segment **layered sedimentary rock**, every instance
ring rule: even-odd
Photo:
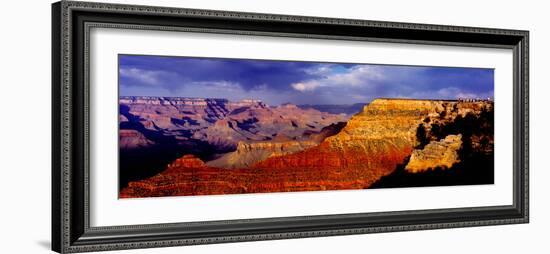
[[[125,187],[129,181],[141,180],[155,175],[164,170],[167,164],[185,154],[193,154],[204,160],[210,160],[218,157],[222,154],[235,151],[240,141],[246,143],[293,140],[302,142],[311,140],[316,142],[326,126],[347,120],[350,116],[343,114],[334,114],[318,111],[314,109],[302,109],[290,104],[278,106],[269,106],[259,100],[251,100],[231,101],[224,99],[167,97],[141,97],[120,97],[119,113],[120,171],[119,186]]]
[[[269,158],[286,155],[302,151],[309,148],[316,146],[325,139],[336,134],[346,125],[343,121],[336,124],[332,124],[324,128],[319,132],[310,131],[303,134],[304,140],[295,140],[283,135],[283,136],[278,135],[269,141],[242,141],[238,143],[236,151],[228,153],[217,159],[207,162],[208,166],[223,168],[247,168],[252,166],[259,162],[263,161]]]
[[[187,141],[199,141],[208,143],[222,151],[235,149],[238,143],[242,141],[260,141],[271,140],[277,136],[284,136],[298,140],[303,139],[303,134],[310,132],[320,132],[322,128],[331,124],[346,121],[349,117],[344,114],[333,114],[319,111],[311,108],[303,109],[290,104],[272,107],[258,100],[245,100],[234,102],[222,99],[183,98],[174,97],[121,97],[119,101],[120,105],[120,114],[119,118],[121,130],[130,129],[141,133],[147,138],[153,141],[157,138],[170,139],[174,142]],[[167,142],[155,142],[161,144]]]
[[[456,153],[463,139],[467,138],[468,147],[474,147],[476,139],[480,150],[492,148],[492,137],[488,139],[479,135],[470,133],[466,136],[450,133],[459,130],[466,118],[477,118],[489,109],[492,113],[492,102],[469,102],[397,99],[376,99],[348,121],[345,127],[317,139],[311,138],[323,132],[319,131],[309,136],[307,140],[313,144],[292,138],[287,135],[276,135],[270,140],[251,142],[240,142],[236,151],[204,164],[193,157],[185,157],[178,163],[172,163],[161,173],[146,180],[130,183],[128,188],[122,190],[121,197],[136,197],[178,195],[191,195],[322,190],[349,189],[367,188],[382,177],[391,173],[401,164],[406,163],[413,150],[417,149],[411,170],[419,170],[420,166],[414,167],[415,163],[425,168],[427,164],[448,166],[452,160],[457,160]],[[438,146],[446,147],[443,156],[434,156],[441,151]],[[439,141],[438,136],[444,134],[448,139]],[[290,105],[284,105],[291,110],[298,110]]]
[[[336,135],[326,138],[320,145],[301,152],[285,156],[270,158],[255,165],[255,167],[270,171],[282,170],[292,168],[298,177],[294,178],[296,182],[307,182],[308,178],[318,178],[322,181],[321,185],[328,189],[345,188],[365,188],[381,177],[393,171],[398,164],[402,163],[411,152],[416,144],[416,128],[423,118],[436,110],[442,103],[436,101],[377,99],[372,102],[359,113],[353,116],[347,123],[346,127]]]
[[[421,172],[438,168],[447,169],[451,168],[456,163],[460,162],[458,151],[462,145],[462,135],[458,134],[459,135],[450,135],[439,141],[432,141],[422,149],[416,149],[413,151],[409,161],[405,168],[406,171],[413,173]]]
[[[169,172],[171,169],[184,168],[197,168],[204,167],[206,166],[203,161],[190,154],[187,154],[177,159],[173,162],[169,164],[167,168]]]
[[[148,147],[154,145],[154,142],[146,138],[141,132],[134,130],[120,130],[119,133],[119,147],[123,149],[135,149],[143,147]]]
[[[206,195],[232,193],[245,193],[249,191],[247,187],[254,177],[254,172],[240,169],[230,170],[208,167],[199,159],[191,155],[185,155],[185,156],[168,165],[166,169],[161,173],[146,180],[140,181],[130,182],[126,188],[122,189],[119,195],[120,198],[145,197],[171,196],[178,195]]]
[[[416,143],[416,130],[418,125],[424,117],[437,110],[442,102],[432,101],[385,99],[377,99],[364,108],[362,112],[355,115],[348,121],[346,126],[337,134],[327,138],[318,147],[299,153],[284,157],[267,160],[256,166],[260,167],[275,168],[292,166],[303,167],[335,167],[367,168],[371,171],[378,166],[382,169],[391,168],[397,163],[401,163],[406,156],[410,154]]]
[[[309,141],[293,141],[271,142],[265,142],[260,141],[256,142],[239,142],[236,151],[227,154],[215,160],[209,161],[207,164],[212,167],[227,168],[247,168],[259,162],[271,157],[281,156],[298,152],[317,145],[317,142]]]

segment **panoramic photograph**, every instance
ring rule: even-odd
[[[312,191],[494,184],[494,70],[481,68],[390,65],[359,63],[341,63],[172,56],[118,55],[119,121],[119,198],[132,198]]]

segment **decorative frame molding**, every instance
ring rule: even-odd
[[[529,64],[528,31],[405,23],[312,17],[204,10],[115,4],[63,1],[52,4],[52,250],[62,253],[67,253],[217,243],[387,232],[524,223],[529,222],[529,101],[528,80]],[[269,36],[368,41],[513,49],[514,59],[514,159],[514,194],[512,206],[497,206],[349,214],[181,223],[101,227],[89,227],[89,162],[88,157],[89,139],[89,93],[89,30],[94,27],[238,34]]]

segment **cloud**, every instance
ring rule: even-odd
[[[368,98],[367,96],[358,94],[355,94],[351,95],[352,98],[358,100],[366,101]]]
[[[315,89],[321,85],[319,82],[313,81],[309,81],[307,82],[303,82],[295,83],[291,84],[291,87],[294,88],[294,89],[302,92],[315,90]]]
[[[134,85],[143,85],[158,84],[165,89],[174,91],[193,82],[216,82],[223,80],[230,82],[237,83],[245,90],[250,90],[267,83],[271,90],[281,91],[287,89],[289,84],[313,77],[315,74],[308,73],[303,71],[312,65],[311,63],[283,61],[275,61],[232,59],[198,58],[192,57],[170,57],[146,56],[120,55],[119,60],[121,69],[131,70],[132,69],[153,71],[150,73],[142,73],[152,75],[144,75],[144,82],[136,82],[137,77],[125,76],[121,76],[121,83]],[[134,81],[132,83],[125,81]]]
[[[251,98],[260,99],[272,105],[288,102],[296,104],[349,104],[368,101],[381,97],[398,97],[431,99],[480,98],[493,97],[494,83],[494,70],[488,69],[412,66],[335,63],[325,63],[286,61],[184,57],[140,56],[122,55],[119,58],[119,82],[121,95],[179,96],[186,97],[221,97],[235,100],[241,98]]]
[[[450,99],[469,98],[473,99],[478,98],[493,98],[494,94],[493,90],[482,92],[478,92],[476,93],[469,91],[456,87],[445,87],[447,88],[442,88],[438,90],[432,91],[419,91],[409,94],[400,94],[395,97],[426,99],[436,98],[437,99]]]
[[[306,72],[307,74],[314,75],[327,75],[331,73],[332,73],[332,68],[336,65],[332,64],[319,64],[314,67],[308,68],[307,68],[303,71]]]
[[[241,88],[240,84],[239,83],[223,80],[219,80],[217,81],[199,81],[191,82],[187,85],[194,86],[198,86],[205,89],[211,89],[222,90],[231,91],[240,90]]]
[[[379,81],[385,78],[383,70],[375,66],[359,65],[348,69],[344,72],[336,72],[328,66],[321,66],[308,73],[312,73],[323,74],[323,76],[316,78],[291,84],[291,87],[296,90],[301,92],[312,91],[322,87],[332,87],[355,86],[359,86],[368,87],[372,81]]]
[[[158,71],[146,70],[135,68],[120,68],[119,71],[120,78],[130,81],[125,83],[128,85],[134,85],[157,86],[162,85],[161,80],[167,76],[174,76],[170,73],[165,71]]]

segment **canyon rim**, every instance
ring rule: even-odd
[[[119,198],[126,198],[333,190],[485,184],[492,184],[494,173],[494,132],[493,69],[306,62],[128,55],[119,55]]]

